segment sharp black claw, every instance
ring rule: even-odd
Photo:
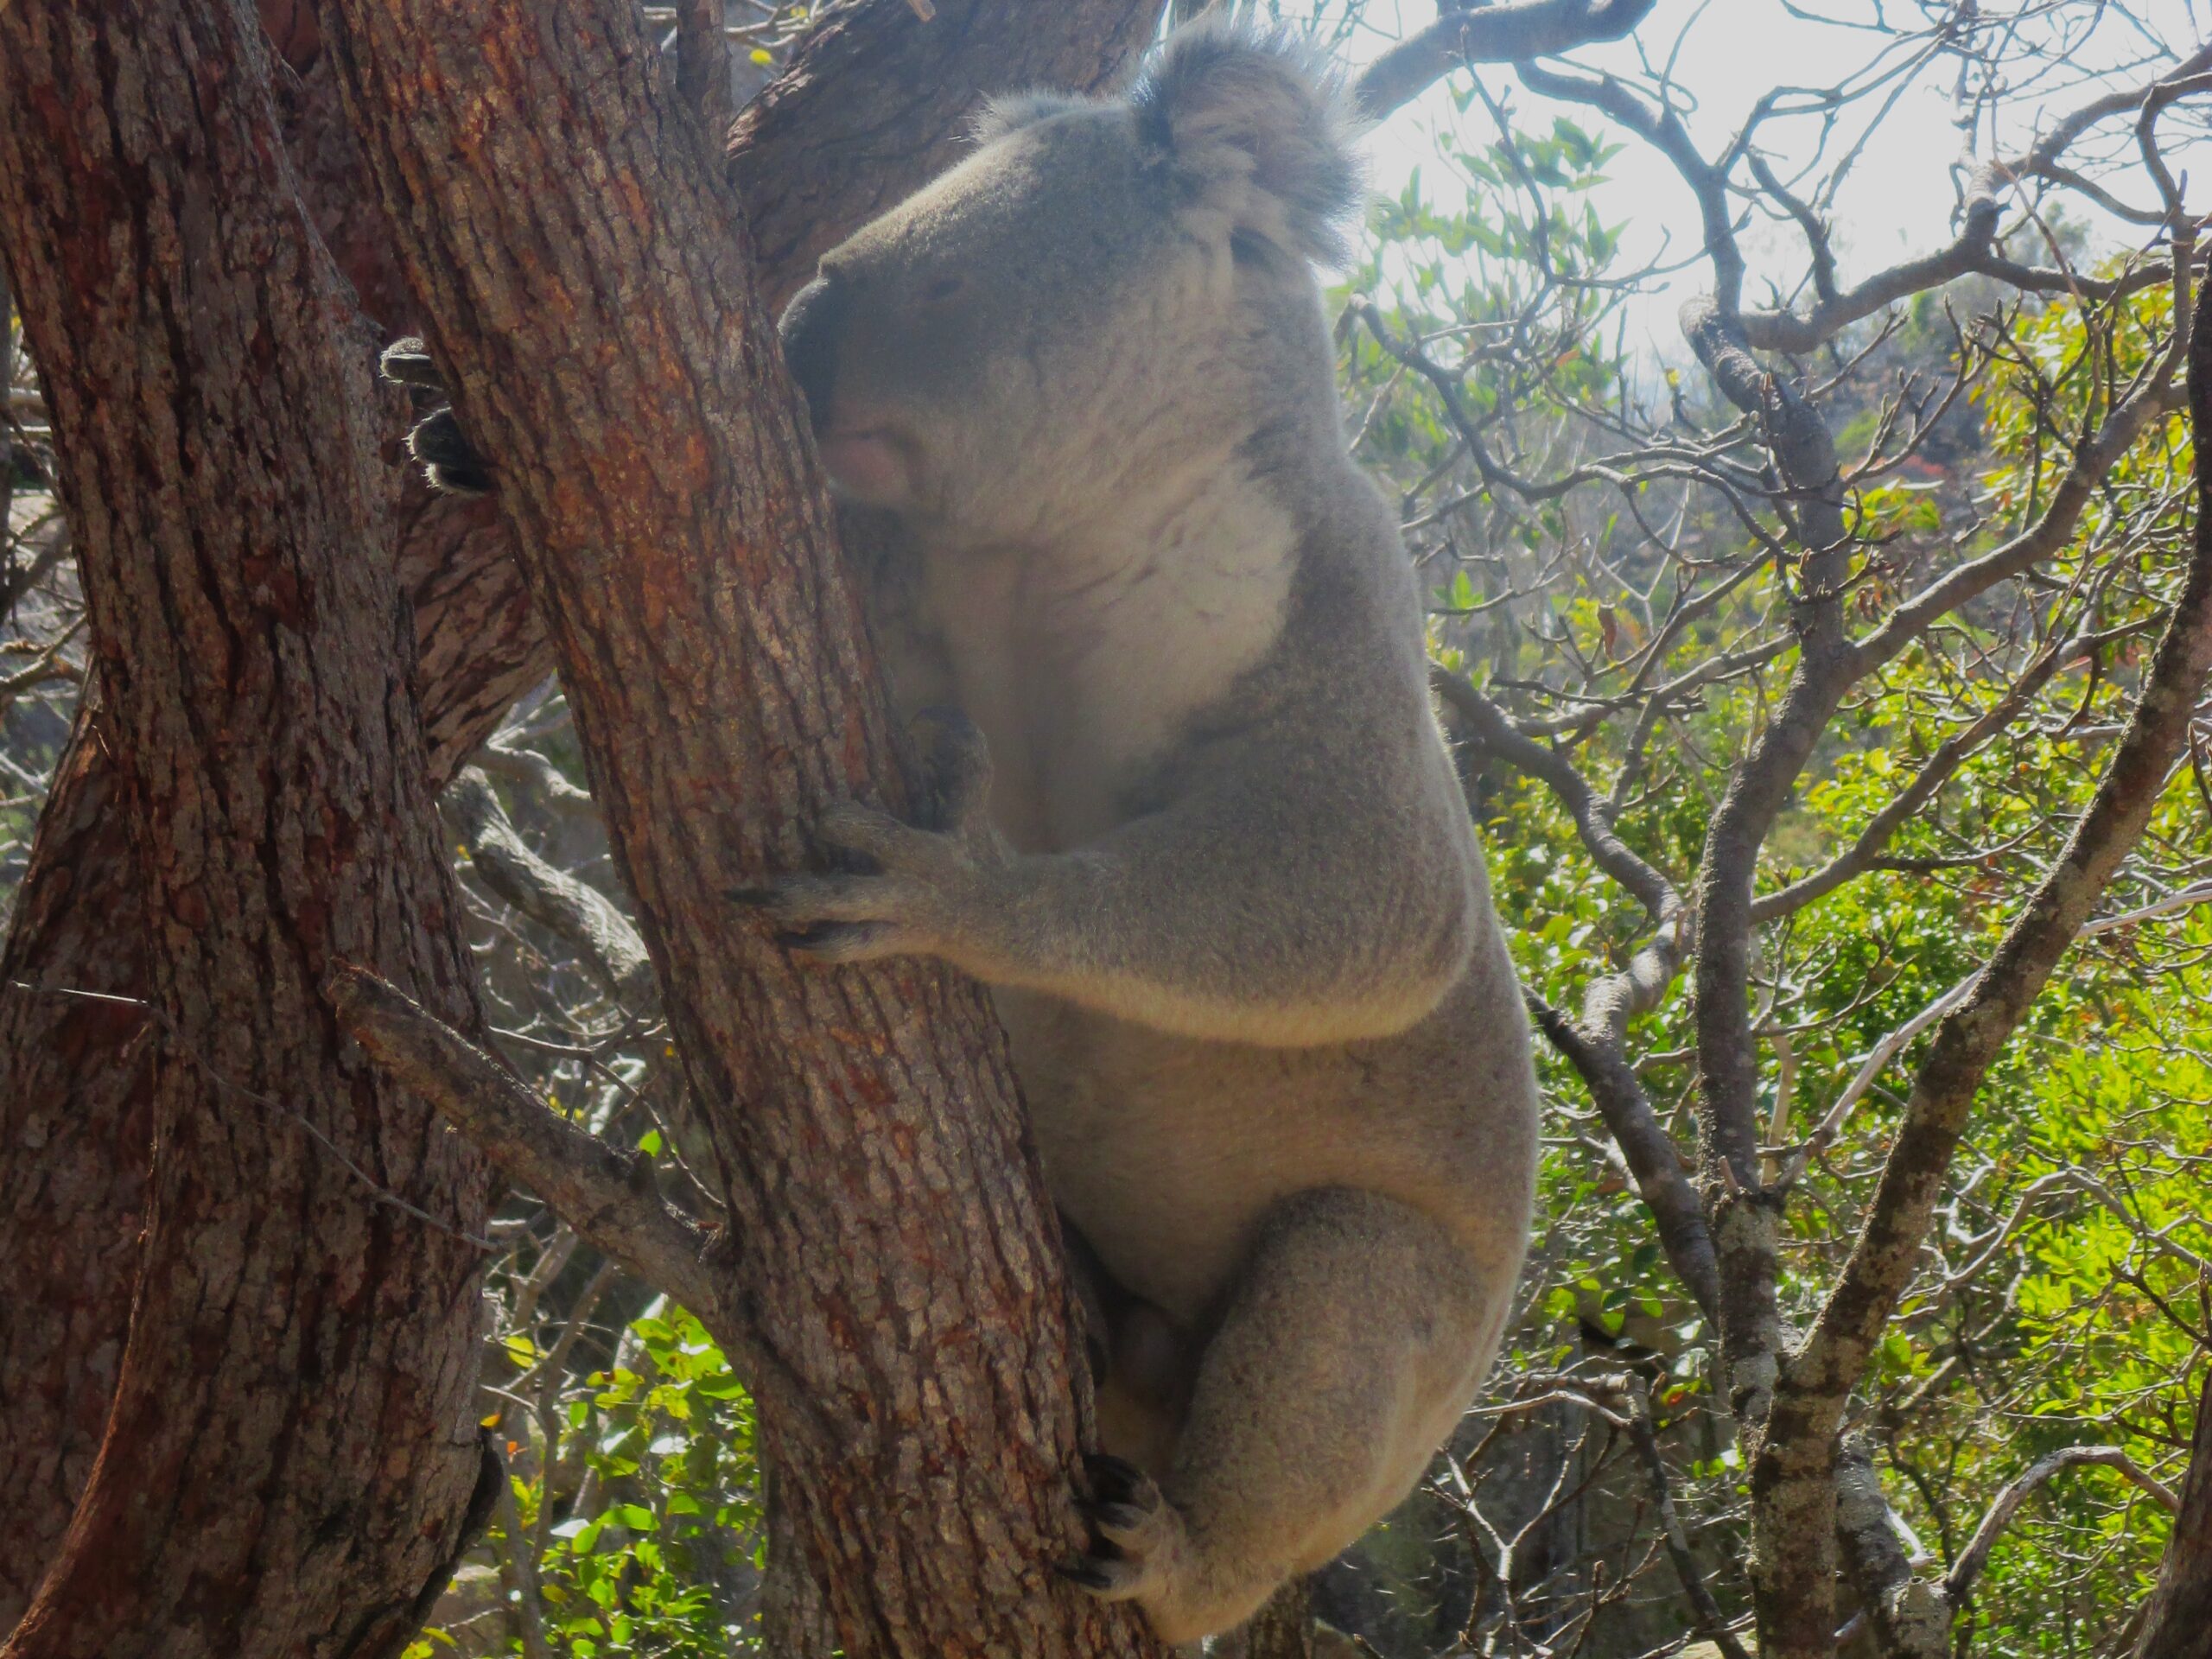
[[[724,896],[728,901],[741,906],[757,908],[765,906],[772,903],[776,896],[773,888],[763,887],[739,887],[726,889]]]
[[[428,467],[427,471],[433,486],[444,493],[464,497],[478,497],[491,494],[494,483],[488,471],[479,468],[440,463]]]
[[[1141,1470],[1127,1460],[1105,1453],[1086,1453],[1084,1464],[1101,1504],[1125,1502],[1137,1496],[1148,1480]]]
[[[1101,1525],[1124,1531],[1133,1531],[1142,1526],[1147,1517],[1146,1511],[1132,1504],[1110,1501],[1104,1501],[1088,1506],[1088,1513],[1092,1520]]]
[[[1072,1562],[1055,1564],[1053,1570],[1061,1576],[1090,1589],[1102,1591],[1110,1588],[1113,1582],[1112,1578],[1086,1557]]]

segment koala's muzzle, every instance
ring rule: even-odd
[[[787,306],[779,325],[787,366],[807,400],[814,427],[818,433],[829,426],[839,340],[850,312],[850,289],[824,277],[818,277],[798,291]]]
[[[807,402],[818,454],[832,481],[855,499],[876,506],[894,507],[907,504],[914,490],[913,456],[911,445],[887,427],[880,411],[852,408],[838,389],[840,366],[847,353],[854,309],[852,285],[827,272],[795,295],[779,324],[787,365]]]

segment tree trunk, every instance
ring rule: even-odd
[[[258,25],[233,2],[84,6],[20,0],[0,16],[0,222],[28,337],[43,377],[89,609],[101,708],[86,722],[113,767],[96,788],[84,734],[70,755],[71,794],[44,830],[67,842],[92,813],[130,825],[149,1016],[137,1034],[155,1152],[144,1192],[145,1261],[100,1454],[48,1574],[7,1648],[8,1656],[375,1655],[397,1651],[457,1548],[486,1463],[471,1421],[485,1179],[480,1161],[349,1045],[319,988],[336,962],[375,963],[459,1021],[474,1020],[468,964],[424,779],[423,743],[404,677],[411,650],[388,556],[390,474],[378,457],[379,416],[347,294],[301,211],[277,142]],[[74,1033],[86,1045],[117,1039],[111,1014]],[[107,1101],[127,1125],[135,1092],[124,1078]]]
[[[10,1548],[0,1551],[0,1634],[21,1616],[84,1486],[107,1414],[135,1281],[150,1140],[150,1082],[134,1040],[140,1018],[127,1007],[0,993],[0,1259],[16,1267],[18,1294],[0,1300],[0,1488],[14,1498]],[[745,122],[727,164],[756,218],[785,228],[782,254],[763,261],[760,280],[772,304],[804,283],[817,251],[945,164],[962,143],[980,92],[1039,83],[1090,89],[1113,79],[1149,32],[1143,4],[1010,8],[980,0],[940,4],[938,28],[909,33],[907,0],[872,0],[836,11]],[[511,530],[493,504],[431,497],[411,478],[398,515],[398,569],[416,620],[416,685],[434,788],[459,770],[518,696],[552,671],[551,652],[514,559]],[[0,966],[0,987],[20,981],[139,998],[146,988],[139,883],[109,755],[93,733],[88,700],[44,810]],[[335,98],[314,12],[296,0],[261,0],[261,23],[285,63],[276,81],[287,146],[303,200],[367,314],[385,337],[408,331],[411,306],[391,257],[391,238]]]
[[[2158,1580],[2145,1610],[2141,1636],[2133,1659],[2212,1659],[2212,1369],[2209,1369],[2199,1399],[2190,1465]]]
[[[1069,1493],[1080,1446],[1056,1218],[1038,1178],[995,1022],[976,988],[927,963],[804,974],[725,895],[809,857],[803,826],[837,798],[899,794],[894,733],[734,202],[624,0],[585,0],[460,16],[440,0],[328,0],[323,29],[464,423],[491,457],[550,632],[618,863],[634,897],[693,1095],[703,1103],[734,1235],[713,1263],[723,1309],[749,1313],[764,1437],[849,1655],[1103,1656],[1154,1649],[1135,1614],[1090,1602],[1049,1571],[1084,1541]],[[1128,18],[1122,3],[1071,9]]]
[[[2209,1370],[2199,1399],[2190,1464],[2159,1578],[2145,1609],[2142,1632],[2134,1659],[2212,1659],[2212,1370]],[[2193,573],[2212,563],[2212,287],[2199,289],[2190,342],[2188,379],[2193,460],[2196,485]]]

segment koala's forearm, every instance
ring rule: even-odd
[[[989,884],[986,899],[948,919],[936,952],[988,983],[1045,992],[1113,1015],[1185,1035],[1269,1045],[1302,1046],[1390,1035],[1426,1016],[1461,970],[1468,950],[1471,902],[1458,883],[1421,881],[1332,911],[1293,875],[1255,868],[1248,880],[1224,879],[1236,849],[1193,848],[1182,858],[1095,850],[1014,858]]]

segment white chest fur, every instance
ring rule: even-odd
[[[1118,820],[1122,795],[1174,740],[1191,713],[1217,701],[1271,648],[1281,629],[1297,548],[1294,529],[1284,512],[1234,474],[1208,481],[1168,512],[1132,512],[1124,523],[1096,527],[1078,541],[1047,548],[958,549],[926,556],[922,601],[948,655],[957,702],[984,731],[995,759],[994,816],[1008,838],[1025,850],[1058,850],[1092,838]]]

